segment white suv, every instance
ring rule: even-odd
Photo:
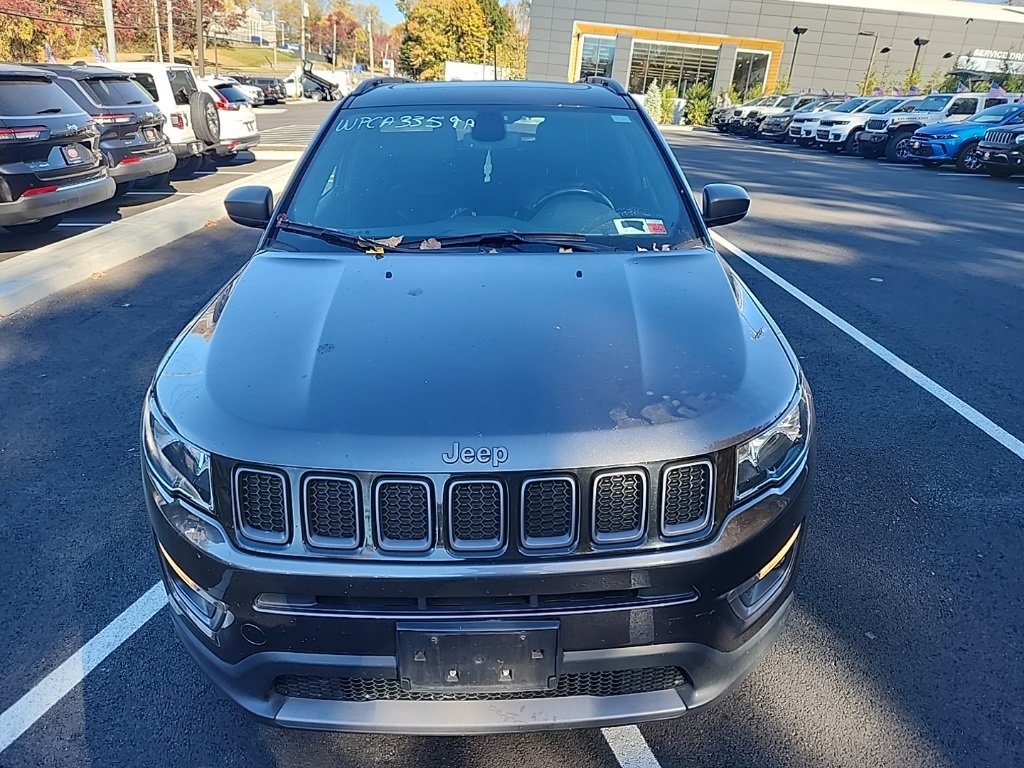
[[[889,161],[897,163],[915,162],[910,145],[913,134],[920,128],[932,124],[964,121],[984,109],[1014,101],[1013,93],[998,97],[982,93],[946,94],[932,94],[924,97],[913,112],[874,117],[867,122],[859,142],[859,152],[862,157],[877,158],[884,154]]]
[[[848,100],[829,111],[825,112],[812,113],[795,116],[790,125],[789,136],[802,146],[811,146],[817,143],[817,133],[820,119],[838,114],[844,115],[853,113],[870,105],[873,99],[865,97],[855,97]]]
[[[919,97],[892,97],[879,99],[851,113],[839,114],[823,114],[819,121],[815,136],[818,143],[828,151],[835,153],[842,151],[852,155],[858,153],[859,137],[868,121],[878,115],[894,114],[905,111],[910,111],[923,100]]]
[[[256,115],[245,94],[237,85],[225,79],[209,78],[200,81],[199,87],[212,97],[220,120],[220,134],[218,143],[213,148],[217,156],[231,159],[241,151],[251,149],[260,143],[260,136],[256,122]]]
[[[220,121],[214,98],[199,88],[190,66],[176,64],[145,62],[111,62],[104,65],[109,68],[130,73],[146,89],[165,117],[164,133],[168,136],[177,159],[175,172],[180,175],[189,175],[196,172],[202,166],[205,154],[212,151],[220,142]]]

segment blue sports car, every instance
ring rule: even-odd
[[[927,167],[938,167],[946,163],[955,163],[957,171],[965,173],[976,173],[983,169],[977,146],[987,130],[996,126],[1024,124],[1024,103],[1011,103],[988,108],[961,122],[946,122],[922,127],[913,134],[910,147],[911,153]]]

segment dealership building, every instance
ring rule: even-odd
[[[530,79],[575,80],[588,75],[611,76],[627,85],[630,93],[643,94],[651,82],[676,85],[681,93],[696,82],[710,83],[716,93],[731,87],[742,93],[762,85],[767,91],[789,78],[792,90],[856,93],[867,71],[888,72],[898,79],[914,65],[926,82],[934,73],[955,70],[981,77],[1007,71],[1024,73],[1024,7],[945,0],[638,0],[532,0],[527,73]]]

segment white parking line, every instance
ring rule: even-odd
[[[176,191],[134,191],[125,193],[128,196],[164,196],[169,197],[173,195],[192,195],[199,194],[198,192]]]
[[[219,169],[215,171],[203,171],[195,172],[195,175],[201,175],[205,176],[210,175],[251,175],[255,171],[241,171],[223,170]]]
[[[638,727],[634,725],[602,729],[602,734],[615,756],[621,768],[661,768],[660,764],[649,747]]]
[[[57,224],[57,227],[80,228],[90,228],[103,226],[103,223],[79,222],[64,222]]]
[[[0,754],[5,750],[39,719],[82,681],[94,669],[159,611],[165,605],[167,600],[163,585],[158,582],[116,618],[0,715]]]
[[[716,233],[711,233],[714,240],[785,291],[923,389],[1024,461],[1024,443],[967,403],[947,390],[917,369],[806,294],[732,243]]]

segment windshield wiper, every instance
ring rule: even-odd
[[[451,236],[430,239],[440,248],[455,247],[471,247],[475,246],[496,248],[503,247],[514,247],[526,245],[555,246],[583,252],[620,250],[612,246],[587,241],[586,236],[575,233],[520,233],[509,231]]]
[[[61,112],[63,110],[59,107],[52,107],[45,109],[41,110],[36,113],[37,115],[50,114],[56,114]]]
[[[137,100],[131,100],[125,103],[128,105],[138,105],[144,103],[139,99],[135,99]]]
[[[339,230],[284,220],[276,222],[276,226],[279,230],[301,234],[317,238],[329,244],[370,253],[409,251],[393,245],[387,245],[384,241],[353,235]]]

